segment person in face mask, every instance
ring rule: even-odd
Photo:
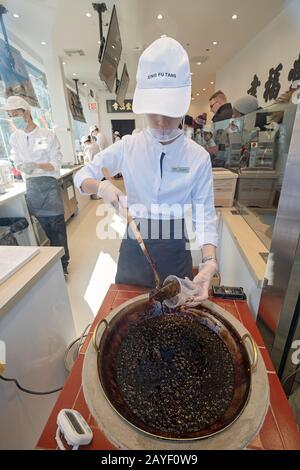
[[[210,281],[217,269],[216,256],[217,237],[211,163],[209,154],[191,139],[187,139],[179,125],[189,108],[191,99],[191,81],[189,61],[187,53],[177,41],[168,37],[162,37],[151,44],[140,57],[137,73],[137,84],[133,101],[133,111],[137,114],[146,114],[147,127],[137,134],[127,135],[95,157],[93,163],[80,170],[75,177],[75,184],[82,194],[90,194],[97,191],[105,201],[117,207],[119,202],[124,200],[122,192],[108,181],[101,182],[103,174],[102,168],[107,167],[111,175],[122,172],[127,192],[127,207],[141,230],[143,238],[163,282],[166,277],[172,274],[182,278],[189,278],[195,292],[195,302],[207,298]],[[116,279],[117,283],[140,285],[151,288],[155,287],[155,280],[151,269],[128,227],[126,236],[121,243]],[[178,227],[183,228],[185,211],[193,207],[193,220],[197,238],[203,256],[198,275],[193,279],[191,254],[187,246],[187,240],[183,230],[178,237]]]
[[[63,204],[60,188],[57,180],[60,176],[60,172],[62,157],[59,141],[52,130],[37,127],[33,121],[30,104],[20,96],[12,96],[7,99],[6,106],[2,109],[7,112],[13,132],[10,137],[11,155],[17,169],[21,171],[26,183],[26,199],[30,213],[38,219],[46,234],[52,246],[63,246],[65,251],[62,261],[64,273],[68,273],[69,254]]]

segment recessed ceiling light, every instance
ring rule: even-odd
[[[163,15],[162,14],[158,14],[157,16],[157,20],[158,18],[159,20],[163,19]]]
[[[192,100],[194,100],[194,97],[192,97]]]
[[[89,18],[92,17],[92,14],[88,12],[87,14],[86,12],[86,16]]]
[[[43,41],[42,40],[41,45],[45,46],[47,44],[45,43],[47,42]]]
[[[15,13],[14,15],[13,13],[13,17],[16,18],[20,18],[20,15]]]
[[[206,90],[206,88],[203,88],[204,93]]]
[[[213,41],[213,45],[217,45],[219,43],[217,41]]]
[[[87,86],[87,83],[85,83],[81,84],[85,87]]]
[[[115,49],[115,45],[112,44],[112,48]]]
[[[236,15],[235,13],[232,17],[233,20],[236,20],[238,17],[237,13]]]
[[[77,73],[73,73],[73,76],[77,76]]]
[[[63,65],[66,65],[66,62],[62,62]]]
[[[201,65],[203,63],[201,62],[197,62],[197,65]]]
[[[98,42],[99,46],[101,43],[100,39]]]
[[[193,72],[190,72],[190,75],[193,75]]]
[[[199,96],[201,94],[197,93],[196,96]]]

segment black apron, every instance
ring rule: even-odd
[[[155,230],[151,230],[151,220],[144,219],[140,220],[134,219],[141,232],[143,239],[153,261],[160,276],[161,284],[170,274],[182,278],[188,277],[193,279],[192,268],[192,260],[191,253],[187,245],[189,241],[185,235],[185,227],[184,220],[159,221],[155,221]],[[127,226],[126,236],[122,241],[120,249],[118,265],[115,283],[135,285],[152,288],[155,288],[155,279],[151,267],[141,249],[138,243],[134,238],[129,226]],[[146,235],[141,228],[142,226],[147,228]],[[168,234],[168,229],[170,235],[167,240],[163,234]],[[178,238],[181,231],[180,239]],[[180,225],[180,230],[177,229]]]
[[[64,209],[60,187],[56,178],[48,176],[42,176],[26,179],[26,199],[30,213],[38,218],[39,217],[47,217],[60,215],[64,214]]]

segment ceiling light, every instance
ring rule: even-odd
[[[77,76],[77,73],[73,73],[73,76]]]
[[[193,72],[190,72],[190,75],[193,75]]]
[[[217,45],[219,43],[217,41],[213,41],[213,45]]]
[[[92,17],[92,14],[88,12],[87,14],[86,12],[86,16],[89,18]]]
[[[101,43],[100,39],[98,42],[99,46]]]
[[[194,100],[194,97],[192,97],[192,100]]]
[[[206,88],[203,88],[204,93],[206,90]]]
[[[85,83],[81,84],[85,87],[87,86],[87,83]]]
[[[197,93],[196,96],[199,96],[201,94]]]
[[[14,15],[13,13],[13,17],[16,18],[20,18],[20,15],[15,13]]]
[[[201,65],[203,63],[201,62],[197,62],[197,65]]]
[[[232,17],[233,20],[236,20],[238,17],[237,13],[236,15],[235,13]]]
[[[63,65],[66,65],[66,62],[62,62]]]
[[[163,15],[162,14],[158,14],[157,16],[157,20],[158,18],[159,20],[163,19]]]
[[[210,85],[214,85],[214,82],[213,81],[209,82],[212,84]]]
[[[41,45],[45,46],[47,44],[45,43],[47,42],[43,41],[42,40]]]
[[[112,44],[112,48],[115,49],[115,45]]]

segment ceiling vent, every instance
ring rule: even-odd
[[[66,50],[68,49],[64,50],[65,54],[69,57],[75,56],[77,55],[81,56],[85,56],[85,54],[83,50],[69,49],[70,50]]]

